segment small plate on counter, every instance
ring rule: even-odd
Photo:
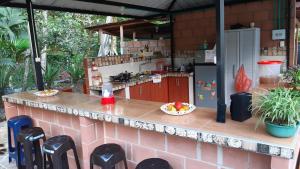
[[[179,116],[185,115],[190,113],[196,109],[196,108],[193,104],[177,102],[172,102],[174,103],[168,103],[161,106],[160,109],[165,113],[170,115]]]
[[[51,89],[49,90],[40,91],[33,93],[37,96],[42,97],[48,97],[53,96],[57,94],[58,94],[59,90]]]

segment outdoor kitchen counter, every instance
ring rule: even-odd
[[[122,126],[121,128],[135,128],[139,133],[146,130],[164,134],[177,136],[192,141],[216,144],[220,147],[225,147],[236,148],[240,151],[250,151],[271,156],[273,164],[273,158],[288,161],[294,161],[298,155],[297,137],[283,139],[272,137],[266,133],[263,124],[255,130],[255,124],[257,119],[253,118],[241,123],[230,120],[228,114],[225,124],[215,122],[216,114],[216,110],[205,108],[198,108],[190,114],[183,116],[171,116],[163,113],[160,109],[162,103],[146,101],[136,100],[117,99],[116,104],[104,106],[100,105],[99,97],[73,93],[61,93],[52,97],[38,97],[29,92],[24,92],[15,94],[3,96],[3,100],[5,103],[6,113],[8,117],[13,116],[8,109],[15,106],[19,114],[29,114],[25,111],[31,108],[31,115],[33,119],[41,117],[45,121],[44,117],[47,111],[47,116],[52,113],[61,114],[64,116],[79,117],[80,128],[87,120],[96,121],[104,121],[106,127],[111,124]],[[42,110],[40,115],[38,114],[34,115],[33,112],[39,112],[36,110]],[[81,128],[80,135],[86,135]],[[82,139],[91,136],[81,136]],[[103,132],[108,135],[111,133]]]
[[[111,82],[113,86],[113,89],[114,91],[124,89],[127,87],[134,86],[138,84],[140,84],[152,81],[151,75],[144,75],[144,77],[143,78],[133,79],[129,82]],[[162,78],[169,77],[193,77],[193,73],[181,72],[165,72],[167,73],[162,73],[160,74]],[[100,86],[90,86],[89,89],[92,90],[102,90],[102,87]]]

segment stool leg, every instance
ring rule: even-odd
[[[16,154],[20,154],[18,155],[16,155],[16,160],[17,166],[20,166],[22,162],[23,156],[24,156],[22,152],[23,152],[22,147],[22,146],[18,144],[17,137],[17,135],[16,134],[20,132],[20,129],[16,128],[14,128],[13,131],[14,132],[13,135],[14,137],[15,151]]]
[[[78,156],[74,142],[72,145],[72,149],[74,154],[75,160],[77,167],[77,169],[81,169]]]
[[[63,157],[59,156],[56,156],[58,155],[54,154],[52,159],[53,161],[53,169],[69,169],[67,168],[63,168],[62,165],[61,160],[62,162],[61,158]]]
[[[26,169],[33,169],[34,167],[33,159],[32,154],[32,147],[33,149],[32,144],[31,142],[25,142],[23,145],[24,149],[24,153],[25,159]]]
[[[35,159],[34,161],[37,166],[37,169],[42,169],[43,165],[41,164],[43,164],[42,161],[42,157],[40,145],[39,140],[37,140],[33,142],[34,146],[35,155]]]
[[[43,160],[44,158],[43,163],[44,169],[48,169],[53,169],[53,165],[51,157],[49,154],[43,153]],[[47,168],[47,166],[49,163],[49,167]],[[47,159],[48,157],[48,161]]]
[[[16,148],[18,147],[18,149],[16,149],[15,148],[16,157],[15,161],[16,159],[18,169],[22,169],[21,162],[20,164],[18,159],[20,159],[21,154],[21,150],[19,150],[20,148],[21,147],[19,142],[16,142],[15,145]]]
[[[53,164],[52,159],[50,155],[47,155],[49,163],[50,169],[53,169]]]
[[[124,162],[125,169],[128,169],[127,163],[126,159],[123,160]]]
[[[47,168],[47,164],[46,155],[47,154],[43,153],[43,169],[46,169]],[[48,158],[48,160],[49,160],[49,159]]]
[[[12,151],[11,138],[11,128],[9,127],[7,128],[8,136],[8,151],[11,152]],[[9,164],[12,160],[12,159],[9,155]]]
[[[91,159],[90,160],[90,169],[93,169],[93,163]]]
[[[63,153],[63,155],[61,157],[61,164],[63,164],[59,166],[63,167],[60,169],[69,169],[68,159],[67,154],[67,152]]]

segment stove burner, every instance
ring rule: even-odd
[[[123,73],[121,73],[115,76],[110,76],[110,80],[113,82],[129,82],[131,78],[131,73],[129,73],[126,71]]]

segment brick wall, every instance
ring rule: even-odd
[[[145,45],[148,45],[149,47],[149,51],[155,52],[159,51],[164,55],[169,54],[170,52],[170,40],[168,39],[164,39],[162,40],[148,40],[132,41],[124,42],[124,46],[123,46],[125,55],[126,54],[132,54],[140,52],[140,50],[144,50]]]
[[[69,135],[74,139],[81,164],[81,168],[85,169],[89,169],[89,157],[94,148],[105,143],[116,143],[122,146],[125,151],[129,169],[134,169],[139,162],[147,158],[156,157],[166,159],[172,165],[173,169],[219,169],[217,168],[227,169],[291,169],[295,167],[296,159],[291,160],[254,153],[231,148],[217,146],[212,144],[198,142],[180,137],[155,132],[132,128],[117,124],[104,122],[97,120],[93,120],[86,118],[35,108],[31,108],[20,105],[12,104],[5,102],[5,112],[8,119],[14,116],[23,114],[33,117],[34,126],[42,127],[46,134],[47,138],[58,135],[64,134]],[[73,154],[68,152],[70,169],[76,169]],[[116,169],[124,169],[123,165],[121,162]]]
[[[195,50],[199,49],[199,45],[203,43],[206,40],[211,48],[215,44],[216,36],[216,18],[215,9],[208,9],[203,11],[197,11],[188,13],[180,14],[175,17],[174,31],[175,35],[175,48],[176,52],[184,50]],[[225,29],[229,29],[231,24],[232,25],[239,23],[246,26],[249,26],[251,22],[255,22],[255,27],[261,28],[261,48],[268,48],[279,47],[279,41],[272,41],[273,17],[273,1],[269,0],[264,1],[260,1],[229,6],[225,6]]]

